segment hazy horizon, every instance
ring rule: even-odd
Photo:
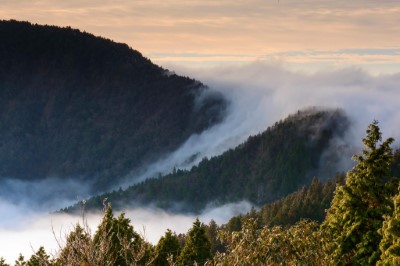
[[[138,50],[158,64],[165,65],[172,63],[188,67],[193,66],[205,67],[227,65],[240,65],[256,61],[271,63],[278,62],[287,65],[296,70],[313,71],[348,66],[358,66],[377,74],[398,72],[400,64],[400,5],[395,0],[351,2],[343,0],[333,2],[325,0],[304,1],[286,0],[214,1],[208,0],[202,1],[169,0],[162,3],[155,1],[130,1],[126,0],[112,1],[75,0],[64,2],[45,0],[19,1],[1,0],[0,19],[12,19],[28,21],[33,23],[55,25],[64,27],[69,26],[127,44]]]

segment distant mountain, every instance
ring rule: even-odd
[[[89,199],[86,203],[87,209],[100,208],[105,197],[116,208],[126,208],[131,205],[140,205],[147,204],[170,210],[198,212],[209,204],[219,204],[236,201],[247,200],[260,205],[279,199],[295,191],[301,187],[310,184],[314,174],[326,165],[331,165],[338,161],[340,154],[332,152],[329,161],[324,161],[324,154],[330,149],[338,147],[330,147],[333,139],[343,137],[349,125],[348,119],[341,110],[323,110],[309,109],[298,113],[278,122],[264,132],[255,136],[249,137],[247,141],[234,149],[229,150],[219,156],[208,159],[204,158],[200,164],[189,171],[177,170],[170,174],[162,177],[149,179],[139,184],[132,186],[127,189],[104,194]],[[79,208],[79,204],[65,210],[73,211]]]
[[[0,178],[16,178],[24,180],[39,179],[49,177],[74,178],[87,181],[94,187],[94,191],[101,191],[116,183],[116,178],[124,175],[174,150],[193,134],[198,133],[221,121],[223,118],[227,103],[221,95],[209,91],[203,84],[190,78],[178,76],[156,65],[125,44],[118,43],[74,29],[34,25],[26,22],[8,21],[0,21]]]

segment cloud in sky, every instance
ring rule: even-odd
[[[294,56],[287,52],[297,51],[341,51],[345,49],[352,49],[364,51],[368,49],[399,49],[400,37],[400,7],[397,1],[390,0],[380,1],[367,0],[362,2],[341,0],[337,1],[317,0],[309,1],[281,0],[214,1],[210,0],[197,1],[177,0],[157,1],[153,0],[143,1],[131,1],[127,0],[111,1],[104,0],[100,1],[86,0],[57,1],[43,0],[21,1],[1,0],[0,18],[7,19],[29,20],[34,23],[51,24],[74,27],[119,41],[127,43],[160,63],[168,61],[172,57],[183,62],[189,63],[197,60],[220,62],[229,61],[240,62],[273,57],[276,61],[276,55],[280,53],[281,59],[298,61],[300,55]],[[375,58],[379,60],[394,61],[385,63],[386,67],[392,63],[399,65],[399,55],[389,55],[376,54]],[[334,62],[338,56],[333,52],[328,59],[312,57],[309,53],[303,54],[300,59],[304,61],[310,60],[323,62],[327,60]],[[366,64],[372,64],[368,55],[360,54],[354,59]],[[161,58],[156,54],[169,54],[171,57]],[[179,58],[175,55],[186,55]]]

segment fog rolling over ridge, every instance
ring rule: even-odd
[[[400,74],[375,76],[369,74],[359,69],[350,68],[320,72],[313,74],[306,74],[290,71],[279,65],[254,63],[243,67],[224,68],[208,70],[198,70],[178,69],[178,73],[196,77],[209,86],[211,90],[215,90],[222,93],[231,103],[226,117],[221,124],[216,125],[201,134],[192,135],[188,140],[167,159],[153,164],[158,167],[157,172],[168,172],[174,167],[187,166],[186,161],[194,154],[198,154],[194,163],[205,156],[216,155],[242,142],[251,134],[259,133],[287,115],[307,106],[326,106],[334,108],[341,107],[346,111],[346,115],[350,117],[350,127],[345,136],[337,140],[340,146],[350,145],[361,147],[361,138],[364,134],[366,126],[374,119],[379,119],[384,137],[394,136],[398,144],[399,137],[400,111],[397,104],[400,94],[399,86],[400,82]],[[0,199],[0,212],[3,218],[1,224],[2,236],[7,231],[7,238],[2,238],[1,246],[7,247],[11,238],[15,240],[15,255],[10,253],[9,261],[13,261],[18,253],[22,252],[26,255],[33,253],[27,239],[30,232],[33,239],[38,239],[37,234],[48,233],[48,239],[53,240],[51,232],[51,224],[45,224],[37,230],[33,230],[27,218],[31,216],[42,215],[47,212],[67,205],[77,198],[73,195],[66,201],[47,184],[38,181],[33,187],[37,186],[34,195],[49,191],[52,204],[47,207],[35,204],[35,198],[24,197],[23,193],[16,190],[21,184],[11,184],[3,180],[1,187],[2,195]],[[87,195],[84,187],[79,183],[71,187],[75,194],[79,195],[78,201]],[[18,201],[8,201],[4,198],[6,190],[10,195],[14,189],[18,196]],[[347,169],[351,154],[343,156],[343,170]],[[41,245],[47,245],[44,240],[32,245],[36,248]],[[63,183],[54,185],[68,190],[69,186]],[[182,216],[177,216],[180,220],[174,220],[177,224],[186,221]],[[72,222],[67,222],[62,228],[68,228]],[[141,229],[142,224],[135,224],[135,229]],[[135,215],[131,219],[134,223],[139,216]],[[155,219],[162,224],[167,223],[162,219]],[[25,188],[32,187],[31,183],[25,183]],[[25,253],[21,248],[25,244]],[[160,234],[165,232],[160,228]],[[144,212],[140,216],[146,216]]]
[[[241,143],[250,135],[261,132],[280,119],[307,106],[325,106],[333,108],[343,108],[350,119],[350,127],[345,136],[339,139],[335,139],[332,150],[327,151],[322,158],[330,158],[330,152],[343,154],[343,150],[334,151],[345,148],[345,156],[341,156],[341,161],[330,166],[338,171],[345,171],[352,166],[351,156],[362,145],[360,140],[364,133],[366,126],[374,119],[379,120],[384,136],[394,136],[397,140],[400,135],[398,127],[394,126],[399,124],[400,116],[396,100],[400,95],[398,87],[400,80],[400,74],[374,76],[355,68],[342,69],[306,74],[290,71],[278,64],[254,63],[246,66],[205,70],[178,69],[178,73],[193,76],[201,80],[210,87],[210,93],[216,91],[223,94],[230,103],[224,120],[200,134],[194,134],[179,148],[165,159],[159,160],[139,171],[132,171],[125,180],[125,184],[115,184],[115,188],[123,187],[147,178],[171,172],[175,168],[189,168],[205,158],[220,154],[224,151]],[[81,200],[89,195],[86,186],[80,183],[64,182],[63,187],[73,192],[65,199],[60,200],[61,204],[54,204],[58,199],[52,201],[52,210],[63,207],[76,200]],[[20,201],[24,200],[23,194],[18,190],[18,186],[11,186],[12,182],[3,180],[2,188]],[[49,193],[49,199],[53,191],[52,186],[48,187],[42,182],[38,182],[47,188],[36,190]],[[314,175],[321,176],[322,172],[315,172]],[[57,193],[57,199],[63,198],[61,194]],[[45,202],[41,201],[42,207]]]
[[[215,206],[237,201],[246,200],[258,206],[281,198],[305,185],[310,184],[313,177],[318,174],[319,178],[324,179],[333,177],[340,170],[340,160],[350,148],[345,141],[346,133],[349,127],[349,122],[344,112],[337,109],[310,108],[297,112],[278,122],[261,133],[251,136],[243,143],[222,153],[221,155],[202,159],[200,163],[189,170],[174,169],[172,173],[156,178],[152,178],[123,190],[118,190],[93,197],[86,201],[86,208],[91,209],[101,209],[104,197],[108,199],[116,209],[123,209],[129,206],[153,206],[175,212],[191,212],[198,213],[211,204]],[[78,204],[63,210],[69,212],[78,212],[81,205]]]
[[[258,62],[240,67],[232,67],[204,69],[185,69],[177,67],[169,67],[177,73],[195,78],[206,84],[209,88],[192,79],[178,76],[153,64],[138,52],[126,46],[76,30],[45,26],[34,26],[27,23],[0,21],[0,31],[4,39],[0,50],[2,71],[0,75],[1,96],[0,133],[3,143],[0,147],[0,183],[4,183],[3,188],[10,187],[8,195],[19,195],[13,181],[17,177],[22,187],[30,186],[31,182],[55,179],[44,192],[50,194],[58,179],[62,179],[70,194],[58,195],[69,200],[80,199],[96,192],[114,188],[124,187],[147,178],[171,172],[175,168],[188,168],[199,163],[203,158],[217,155],[243,142],[247,137],[261,132],[279,120],[304,108],[312,106],[332,108],[343,108],[351,119],[352,129],[342,138],[333,143],[341,147],[357,145],[366,125],[374,119],[380,120],[384,133],[393,136],[399,135],[390,125],[396,124],[399,117],[395,102],[398,94],[399,75],[373,76],[359,69],[350,68],[307,74],[290,71],[278,64],[266,64]],[[338,170],[346,170],[350,164],[345,162]]]
[[[240,143],[248,136],[262,131],[277,121],[291,114],[308,107],[337,108],[343,109],[350,120],[351,127],[345,138],[346,142],[359,147],[367,125],[374,119],[378,120],[383,133],[383,137],[393,136],[396,140],[400,138],[400,112],[397,106],[397,100],[400,95],[400,73],[373,75],[359,68],[353,67],[322,70],[311,74],[288,70],[283,64],[256,62],[247,65],[204,69],[190,69],[172,65],[167,67],[175,67],[178,72],[201,80],[211,88],[222,92],[232,103],[229,109],[231,111],[223,123],[201,134],[206,135],[216,132],[215,128],[226,127],[227,137],[222,134],[215,134],[216,143],[223,143],[227,140],[236,140],[236,144]],[[214,153],[218,154],[222,151],[215,148]]]
[[[200,80],[209,86],[211,90],[221,92],[230,102],[226,118],[222,122],[199,134],[194,134],[177,150],[169,156],[154,163],[139,172],[130,172],[128,184],[132,184],[132,180],[138,176],[138,180],[143,180],[149,177],[171,172],[174,167],[187,169],[200,162],[203,158],[218,155],[224,151],[241,143],[249,136],[263,131],[269,126],[291,114],[308,107],[333,108],[342,108],[350,120],[350,127],[343,138],[332,140],[332,149],[327,151],[321,159],[328,159],[338,153],[347,155],[340,157],[340,162],[326,162],[333,171],[347,171],[352,165],[351,156],[359,150],[362,145],[360,140],[364,134],[366,126],[375,119],[379,121],[384,135],[400,139],[400,128],[395,125],[400,125],[400,112],[397,107],[397,100],[400,95],[400,74],[374,75],[355,67],[325,70],[311,74],[288,70],[282,64],[255,62],[248,65],[205,69],[185,68],[175,65],[167,65],[172,69],[176,69],[178,73],[190,76]],[[315,174],[323,174],[322,169]]]

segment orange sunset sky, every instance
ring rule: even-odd
[[[257,61],[278,62],[304,70],[331,67],[353,65],[360,66],[378,73],[387,72],[400,72],[400,1],[389,1],[307,0],[303,1],[293,0],[200,0],[166,0],[162,1],[148,0],[119,0],[115,1],[75,0],[65,1],[43,0],[0,0],[0,19],[12,19],[28,21],[33,23],[68,26],[109,38],[118,42],[123,42],[138,50],[153,61],[162,65],[174,64],[186,66],[201,66],[231,64],[238,64]]]

